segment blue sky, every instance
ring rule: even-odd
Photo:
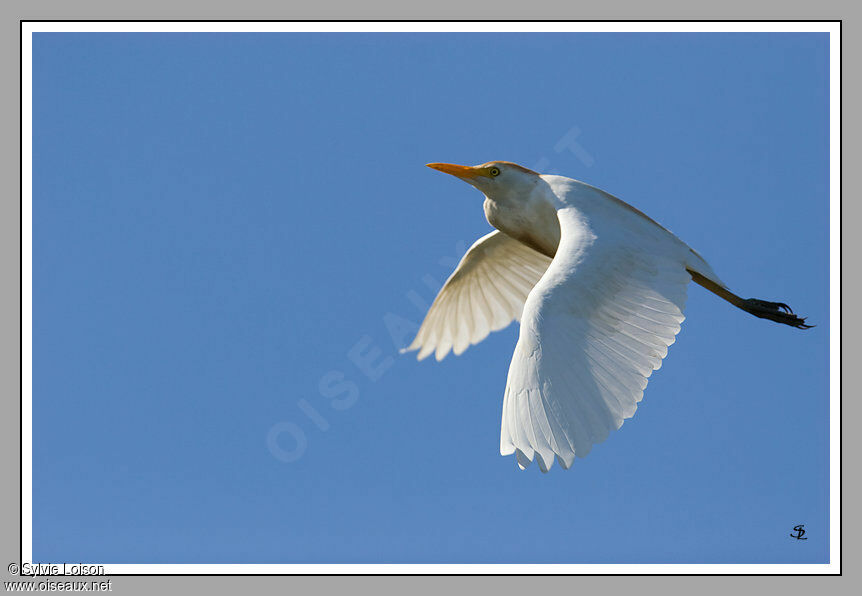
[[[828,40],[826,34],[396,34],[35,34],[33,46],[33,551],[34,561],[233,563],[316,562],[731,563],[828,561]],[[682,332],[650,382],[636,416],[568,471],[518,471],[513,458],[498,455],[501,400],[518,326],[496,333],[458,357],[419,362],[397,351],[466,247],[489,230],[477,190],[423,166],[431,160],[471,164],[504,159],[585,180],[640,208],[694,246],[739,295],[785,301],[818,326],[806,333],[751,317],[692,284]],[[807,542],[789,538],[796,524],[805,524]]]

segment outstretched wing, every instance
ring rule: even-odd
[[[584,457],[595,443],[601,442],[626,419],[633,416],[652,372],[659,368],[684,319],[683,312],[690,275],[686,272],[687,247],[675,239],[666,242],[655,236],[616,233],[605,236],[591,229],[576,212],[559,211],[562,239],[554,261],[529,296],[524,307],[519,339],[511,362],[504,399],[501,436],[501,454],[515,453],[520,467],[524,468],[536,457],[542,471],[548,471],[556,458],[565,469],[572,465],[575,456]]]
[[[451,349],[458,356],[470,345],[482,341],[490,332],[504,328],[515,319],[519,319],[527,296],[546,270],[552,259],[496,230],[474,242],[435,299],[413,342],[405,351],[419,350],[418,359],[423,359],[433,351],[438,361],[444,358]]]

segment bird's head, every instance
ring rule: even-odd
[[[480,190],[490,199],[499,199],[508,196],[527,197],[539,181],[539,174],[520,165],[504,161],[494,161],[475,166],[467,166],[444,163],[428,163],[427,167],[452,175],[461,179]]]
[[[442,163],[429,163],[428,167],[457,177],[477,188],[485,195],[484,210],[489,223],[499,230],[553,259],[560,237],[560,228],[554,205],[549,199],[549,186],[538,173],[513,163],[504,161],[494,161],[475,166],[467,166]]]

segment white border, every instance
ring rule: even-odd
[[[647,22],[420,22],[326,22],[204,22],[200,23],[147,21],[123,22],[48,22],[24,23],[25,32],[268,32],[354,32],[375,33],[398,32],[530,32],[552,33],[557,32],[811,32],[838,33],[839,27],[837,23],[804,22]]]
[[[26,23],[22,26],[21,61],[21,220],[21,320],[21,443],[22,447],[21,460],[21,562],[32,562],[32,42],[32,36],[28,35]]]
[[[22,357],[22,562],[32,562],[32,33],[39,32],[471,32],[821,32],[830,34],[830,425],[830,564],[676,564],[658,565],[612,564],[497,565],[477,564],[247,564],[230,565],[206,564],[104,564],[106,574],[406,574],[740,574],[835,574],[841,572],[840,465],[840,265],[841,144],[840,101],[841,96],[840,69],[841,36],[839,23],[803,22],[503,22],[496,23],[456,22],[175,22],[142,21],[138,22],[26,22],[22,24],[22,132]]]

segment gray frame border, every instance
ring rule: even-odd
[[[588,7],[583,9],[559,6],[544,2],[532,2],[527,11],[520,3],[501,0],[497,2],[479,2],[467,8],[458,2],[437,2],[431,11],[428,7],[409,7],[393,2],[375,2],[376,6],[315,6],[313,10],[297,8],[290,11],[274,2],[246,2],[241,15],[227,3],[207,3],[175,0],[171,2],[152,2],[145,10],[136,5],[97,1],[75,3],[74,12],[66,3],[45,1],[34,7],[18,1],[6,3],[2,9],[11,18],[3,19],[11,34],[3,37],[9,48],[2,59],[11,79],[18,69],[20,54],[10,46],[19,42],[19,20],[106,20],[356,20],[486,20],[700,20],[836,20],[848,10],[839,3],[823,2],[817,6],[822,16],[815,17],[809,3],[788,3],[778,6],[756,1],[726,3],[719,14],[715,8],[703,6],[709,12],[697,14],[697,7],[685,3],[670,1],[663,7],[649,6],[649,14],[644,14],[642,5]],[[123,576],[115,583],[118,590],[148,587],[147,592],[171,585],[184,590],[218,585],[233,591],[242,586],[247,589],[251,580],[256,587],[278,587],[289,581],[291,587],[318,585],[334,588],[348,589],[355,585],[345,577],[294,577],[282,581],[275,577],[235,577],[197,576],[193,577],[157,576]],[[14,317],[2,318],[7,341],[1,342],[8,355],[0,361],[11,370],[1,378],[20,380],[20,296],[12,298],[8,311],[18,310],[18,334],[13,333]],[[2,543],[7,561],[17,561],[20,523],[13,514],[20,509],[18,491],[3,491],[6,516],[0,516],[0,534],[15,541],[10,545],[5,539]],[[7,467],[7,477],[15,475],[10,471],[19,467],[20,409],[8,407],[0,427]],[[20,291],[20,208],[12,207],[8,216],[0,218],[0,222],[11,229],[0,236],[14,249],[1,252],[0,263],[12,270],[18,260],[18,287]],[[486,580],[501,580],[504,587],[512,589],[535,589],[549,580],[566,578],[465,578],[455,578],[477,586],[480,579],[484,588],[489,588]],[[11,147],[16,136],[10,129],[4,148],[8,153],[2,167],[10,170],[4,180],[19,179],[19,186],[14,195],[20,195],[20,148]],[[810,589],[809,578],[794,576],[781,578],[772,577],[770,581],[788,580],[781,589]],[[411,577],[386,578],[391,587],[400,591],[413,583]],[[437,591],[454,578],[434,578],[422,581]],[[858,487],[844,480],[842,459],[842,498],[846,490],[858,496]],[[680,591],[692,589],[697,578],[690,577],[676,583]],[[856,89],[847,78],[842,78],[842,94],[856,95]],[[10,97],[10,104],[4,112],[8,114],[20,113],[20,101]],[[843,517],[842,554],[847,546],[843,538],[850,522],[855,526],[858,519]],[[841,27],[846,40],[842,40],[842,50],[856,45]],[[12,381],[11,393],[20,395],[20,382]],[[638,581],[636,577],[613,579],[627,585],[629,579]],[[4,126],[13,128],[12,118],[4,118]],[[842,403],[842,430],[844,406],[850,407],[851,419],[854,405]],[[857,440],[851,436],[845,436],[843,442]],[[17,233],[12,229],[17,219],[19,223]],[[845,123],[842,110],[842,135]],[[842,298],[846,289],[841,283]],[[578,578],[579,582],[594,578]],[[20,478],[13,488],[19,488]],[[12,579],[7,573],[3,580]]]

